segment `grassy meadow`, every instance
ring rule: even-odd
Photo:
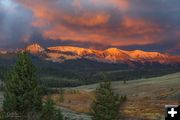
[[[159,120],[164,119],[165,111],[165,105],[168,104],[180,104],[180,73],[174,73],[176,74],[171,74],[160,77],[157,77],[145,79],[141,79],[130,81],[128,81],[125,85],[122,81],[118,82],[113,82],[112,85],[114,90],[120,95],[126,95],[128,99],[126,103],[124,103],[121,107],[120,112],[124,118],[124,119],[141,120]],[[87,113],[87,115],[90,111],[90,107],[91,103],[94,98],[94,91],[98,84],[92,84],[94,85],[79,86],[81,87],[65,88],[64,102],[59,102],[59,94],[53,94],[52,97],[58,106],[64,107],[76,112],[81,113]]]
[[[156,77],[145,79],[140,79],[131,81],[127,81],[126,85],[125,83],[124,85],[123,81],[118,81],[112,82],[113,89],[120,95],[126,95],[128,99],[121,107],[120,109],[120,113],[124,119],[125,120],[164,120],[165,110],[164,106],[167,104],[180,104],[180,73],[174,73],[176,74],[171,74],[160,77]],[[93,84],[91,85],[87,85],[76,87],[71,87],[65,88],[64,97],[64,101],[60,103],[59,97],[60,99],[59,94],[52,94],[51,96],[55,103],[56,103],[57,107],[61,108],[62,111],[65,116],[68,120],[91,120],[90,116],[88,115],[90,111],[90,107],[91,103],[94,98],[94,92],[98,84]],[[0,106],[2,106],[3,98],[3,94],[1,91],[0,96]],[[44,96],[44,100],[48,97]]]

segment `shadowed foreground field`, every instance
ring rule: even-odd
[[[127,82],[127,84],[123,84],[122,82],[113,82],[112,85],[115,91],[120,95],[127,95],[128,99],[126,103],[124,103],[121,107],[120,112],[124,118],[128,119],[139,120],[159,120],[164,119],[165,111],[164,105],[169,104],[180,104],[180,73],[175,73],[177,74],[172,74],[161,77],[152,78],[148,79],[143,79],[131,81]],[[90,111],[90,105],[94,97],[94,91],[97,86],[97,84],[93,84],[95,85],[82,86],[74,88],[66,88],[65,93],[64,100],[63,104],[59,102],[59,95],[53,95],[52,97],[58,106],[61,106],[80,113],[89,113]]]

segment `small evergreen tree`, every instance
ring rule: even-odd
[[[100,83],[99,87],[96,90],[95,100],[93,101],[92,106],[92,119],[95,120],[119,120],[119,114],[120,100],[118,95],[115,95],[111,86],[111,82],[110,81],[106,81],[101,83]]]
[[[54,102],[49,98],[48,99],[45,103],[42,110],[41,120],[63,120],[63,115],[62,115],[60,110],[56,110]]]
[[[63,120],[63,116],[60,110],[56,110],[55,113],[55,120]]]
[[[39,88],[37,83],[37,79],[36,70],[30,58],[29,58],[27,53],[26,53],[23,52],[18,54],[18,59],[14,67],[10,70],[5,78],[4,83],[5,81],[5,88],[3,105],[3,109],[6,113],[10,113],[15,112],[20,115],[27,116],[28,113],[37,112],[41,111],[42,106],[42,102]]]
[[[48,99],[45,103],[42,110],[42,114],[41,119],[44,120],[54,120],[54,112],[55,110],[54,103],[49,97]]]

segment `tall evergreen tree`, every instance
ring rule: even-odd
[[[111,86],[111,82],[109,81],[105,81],[101,83],[100,83],[99,87],[96,90],[95,100],[93,101],[92,106],[92,119],[95,120],[119,120],[119,113],[120,101],[119,96],[114,93],[112,88]]]
[[[18,59],[15,65],[8,73],[4,81],[5,81],[5,91],[4,96],[3,107],[4,111],[9,113],[14,112],[15,112],[21,115],[25,115],[25,116],[30,112],[36,112],[41,111],[42,106],[42,102],[40,92],[38,85],[37,80],[36,70],[32,62],[27,53],[23,52],[18,54]]]

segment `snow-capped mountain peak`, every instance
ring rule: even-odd
[[[154,62],[163,64],[180,63],[180,57],[178,56],[174,56],[157,52],[147,52],[140,50],[129,51],[123,50],[116,48],[109,48],[105,50],[98,50],[83,48],[79,47],[67,46],[59,46],[44,48],[37,44],[33,44],[28,46],[27,46],[25,50],[33,54],[43,54],[43,56],[46,56],[45,60],[49,60],[57,62],[62,62],[66,60],[80,59],[82,58],[99,61],[99,62],[118,63],[127,63],[135,61],[133,62],[145,63],[147,62],[152,63]]]
[[[36,43],[29,45],[24,49],[27,51],[33,54],[37,54],[42,52],[46,50],[43,48],[43,47]]]

